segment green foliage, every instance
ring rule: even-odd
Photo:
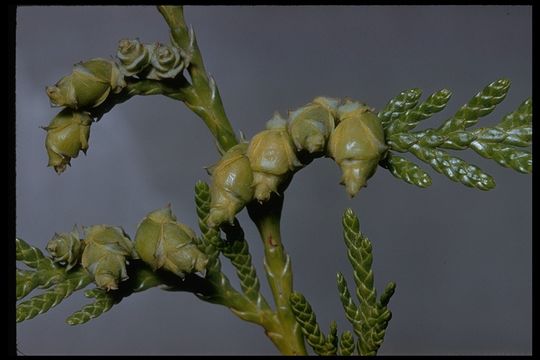
[[[244,233],[238,221],[234,218],[234,225],[224,224],[222,229],[225,233],[226,241],[221,238],[219,228],[212,228],[207,225],[207,221],[210,211],[211,198],[209,185],[202,181],[197,181],[195,188],[195,200],[199,225],[202,235],[199,246],[208,258],[208,262],[205,277],[211,284],[212,291],[205,294],[195,294],[203,300],[229,306],[234,313],[243,318],[256,323],[260,323],[260,311],[270,311],[270,307],[260,292],[260,283],[255,268],[252,263],[247,242],[244,237]],[[242,293],[237,292],[232,286],[228,278],[221,270],[221,262],[219,258],[220,253],[230,260],[235,269],[240,282]],[[237,306],[238,302],[243,303],[248,301],[254,309],[247,311],[240,311]],[[257,312],[252,315],[252,311]]]
[[[479,167],[472,165],[457,157],[452,156],[443,151],[419,145],[414,145],[410,150],[411,153],[421,160],[431,165],[434,170],[446,176],[453,181],[460,182],[464,185],[482,190],[489,190],[495,187],[494,179],[489,175],[482,171]]]
[[[531,146],[532,136],[532,102],[529,98],[513,112],[505,116],[500,123],[492,127],[468,129],[477,124],[479,119],[491,113],[500,102],[506,97],[510,84],[509,80],[498,80],[488,85],[438,128],[412,132],[419,122],[444,109],[450,97],[449,90],[442,90],[431,95],[424,103],[416,106],[420,91],[415,89],[400,93],[378,115],[385,130],[386,140],[391,150],[399,152],[409,152],[422,161],[430,165],[434,170],[463,185],[483,190],[489,190],[495,187],[494,179],[478,167],[448,153],[440,149],[462,150],[471,149],[482,157],[496,161],[500,165],[524,173],[530,173],[532,169],[532,153],[516,148]],[[381,160],[380,165],[387,169],[396,177],[414,185],[425,187],[431,185],[428,174],[411,161],[396,156],[390,151],[385,159]]]
[[[345,277],[341,273],[337,273],[337,283],[339,295],[347,319],[351,324],[358,339],[357,346],[360,355],[375,355],[384,340],[386,329],[391,318],[391,313],[387,306],[389,301],[395,290],[395,283],[390,282],[378,299],[374,285],[374,278],[372,268],[372,257],[371,242],[360,231],[358,218],[351,209],[347,209],[344,214],[342,222],[348,257],[353,269],[353,275],[356,287],[356,295],[360,303],[356,305],[349,290]],[[353,355],[355,347],[355,341],[351,332],[347,331],[343,332],[338,340],[337,326],[334,321],[330,327],[329,335],[325,337],[321,330],[311,306],[302,294],[295,292],[290,297],[291,307],[296,318],[308,343],[318,355]]]
[[[226,235],[226,241],[222,249],[223,255],[229,259],[236,270],[236,273],[240,281],[240,285],[243,292],[250,300],[258,304],[266,304],[266,308],[268,305],[260,293],[260,283],[255,268],[252,263],[252,259],[247,242],[244,236],[244,232],[236,218],[233,226],[229,225],[226,222],[223,226],[223,229]]]
[[[85,292],[85,296],[89,298],[94,298],[95,301],[85,306],[80,310],[76,312],[67,318],[66,321],[69,325],[77,325],[85,323],[90,320],[101,315],[107,311],[113,306],[115,301],[114,296],[111,294],[101,289],[93,289]]]
[[[379,164],[383,167],[387,169],[397,178],[405,181],[408,183],[424,188],[429,187],[432,183],[431,177],[427,173],[414,163],[404,158],[390,152],[384,160]]]
[[[97,287],[85,292],[86,297],[94,299],[94,301],[84,306],[78,311],[69,316],[65,321],[70,325],[81,325],[103,314],[112,308],[112,306],[117,304],[124,298],[136,292],[140,292],[156,286],[166,286],[173,287],[175,283],[173,279],[174,275],[171,273],[163,271],[155,272],[149,266],[140,260],[132,260],[128,266],[128,272],[130,276],[128,280],[120,283],[119,289],[106,291]]]
[[[333,355],[334,355],[338,352],[337,351],[339,340],[338,334],[337,323],[333,320],[330,324],[329,332],[327,336],[327,345],[329,349],[329,353]]]
[[[84,288],[96,279],[84,269],[80,264],[70,269],[69,264],[60,265],[55,263],[38,249],[29,245],[21,239],[16,238],[16,259],[33,270],[16,269],[16,290],[17,300],[21,300],[36,288],[48,289],[42,293],[18,304],[16,310],[16,316],[17,322],[28,320],[51,309],[76,291]],[[127,267],[129,279],[120,283],[118,290],[103,291],[97,287],[86,292],[86,297],[95,298],[94,302],[85,306],[67,319],[69,325],[79,325],[101,315],[127,296],[157,286],[163,286],[170,290],[184,291],[193,289],[193,284],[188,281],[186,284],[179,283],[176,277],[170,273],[161,271],[155,272],[142,261],[132,259]]]
[[[344,331],[341,336],[340,340],[339,341],[339,345],[337,355],[344,356],[348,356],[353,355],[353,354],[355,347],[355,343],[353,334],[349,331]]]
[[[219,230],[209,227],[206,222],[210,211],[210,206],[211,200],[209,187],[207,183],[198,180],[195,187],[195,200],[199,226],[202,234],[199,246],[203,252],[207,255],[208,259],[206,271],[206,278],[211,279],[218,279],[221,275],[221,263],[219,259],[220,247],[223,245],[219,234]]]
[[[318,355],[330,355],[335,354],[335,347],[333,338],[330,343],[321,331],[315,315],[310,305],[303,295],[297,292],[293,292],[290,297],[290,301],[291,307],[297,321],[300,325],[305,338],[308,343]]]
[[[127,279],[118,284],[118,288],[105,291],[95,288],[87,291],[86,296],[95,299],[92,303],[86,305],[67,319],[69,325],[80,325],[103,314],[125,297],[137,292],[158,286],[170,291],[190,291],[203,300],[228,306],[246,321],[260,322],[261,315],[255,311],[269,311],[269,305],[259,292],[260,286],[255,269],[251,262],[251,256],[242,230],[236,221],[236,226],[227,228],[227,241],[222,240],[218,230],[207,227],[204,220],[208,214],[210,199],[207,183],[199,182],[196,187],[196,201],[200,224],[204,235],[195,244],[204,250],[212,259],[204,278],[194,274],[187,274],[183,280],[166,270],[153,271],[150,266],[141,260],[131,259],[126,268]],[[17,300],[22,299],[37,287],[49,290],[17,305],[17,322],[27,320],[47,311],[58,304],[74,292],[83,288],[96,279],[79,264],[71,269],[66,268],[67,263],[58,264],[46,256],[38,249],[29,245],[21,239],[16,239],[17,259],[33,270],[17,269]],[[243,296],[234,289],[227,278],[221,271],[219,256],[221,249],[237,270],[243,292]],[[248,306],[247,301],[253,304]]]
[[[395,289],[395,283],[389,283],[378,301],[376,291],[374,287],[374,280],[372,268],[372,253],[371,242],[360,231],[358,219],[351,209],[347,209],[343,217],[344,240],[348,250],[348,257],[353,269],[353,275],[356,287],[356,295],[360,303],[359,307],[354,303],[343,275],[338,273],[337,281],[340,298],[347,318],[352,325],[354,332],[358,338],[358,347],[361,355],[376,355],[377,351],[382,344],[391,315],[390,311],[387,307],[389,300]]]
[[[28,270],[17,269],[16,276],[16,294],[17,300],[21,300],[37,288],[49,289],[42,294],[33,297],[28,300],[19,303],[16,308],[16,320],[19,322],[33,318],[48,311],[76,291],[85,287],[91,282],[91,277],[85,270],[80,267],[75,268],[68,272],[66,269],[57,265],[49,258],[45,257],[40,250],[27,244],[23,239],[16,238],[16,259],[32,269]]]
[[[16,308],[16,316],[17,322],[28,320],[48,311],[75,292],[84,288],[95,280],[93,276],[84,269],[80,264],[68,270],[69,266],[63,266],[56,264],[42,253],[39,249],[31,246],[21,239],[16,238],[16,259],[34,270],[16,269],[16,290],[17,300],[21,300],[36,288],[48,289],[42,293],[18,304]],[[95,302],[85,306],[67,319],[68,324],[73,325],[82,324],[108,311],[113,305],[118,303],[122,298],[135,292],[139,292],[155,286],[162,285],[173,287],[176,283],[163,273],[155,273],[146,265],[142,261],[132,260],[128,266],[129,279],[121,283],[119,290],[106,291],[96,288],[89,290],[84,294],[88,297],[95,298]]]
[[[429,96],[423,103],[416,107],[409,108],[398,115],[394,113],[396,117],[387,125],[387,133],[396,133],[409,131],[415,128],[421,120],[424,120],[443,110],[446,106],[451,96],[451,92],[449,90],[443,89]],[[416,95],[421,96],[421,91],[415,88],[413,91],[416,100]],[[413,106],[411,102],[408,106]]]
[[[506,96],[510,84],[508,80],[499,80],[487,86],[436,129],[414,131],[420,122],[442,111],[451,97],[451,92],[443,88],[420,103],[421,89],[412,89],[399,93],[376,116],[368,106],[346,99],[317,98],[310,104],[291,113],[291,124],[277,116],[267,124],[267,129],[235,148],[238,142],[224,110],[216,83],[205,69],[193,30],[185,24],[182,6],[158,6],[170,29],[171,44],[143,44],[136,40],[121,40],[117,55],[119,62],[97,58],[77,65],[72,73],[46,89],[53,105],[65,107],[46,129],[49,164],[61,173],[75,156],[87,150],[91,124],[117,105],[136,95],[161,94],[183,102],[204,121],[215,139],[222,158],[220,179],[214,172],[212,192],[206,183],[199,181],[195,187],[195,202],[201,236],[181,224],[170,214],[166,221],[149,220],[138,229],[136,253],[132,251],[132,243],[121,228],[96,225],[92,229],[116,230],[116,237],[93,237],[88,234],[81,243],[75,228],[73,237],[54,236],[47,248],[55,261],[20,239],[16,239],[17,260],[30,269],[16,269],[16,294],[19,301],[38,288],[44,292],[17,305],[16,322],[28,320],[51,309],[73,293],[93,282],[99,286],[84,293],[93,300],[66,319],[69,325],[82,324],[105,313],[127,296],[158,286],[167,291],[187,291],[205,301],[225,306],[242,319],[263,326],[266,334],[283,354],[305,355],[303,335],[316,354],[324,355],[353,355],[356,348],[359,355],[375,355],[382,343],[392,314],[387,307],[396,285],[391,281],[378,298],[374,285],[372,244],[360,231],[358,219],[350,209],[346,210],[342,223],[348,258],[352,266],[357,305],[342,273],[337,273],[337,287],[347,320],[352,324],[353,332],[345,331],[340,336],[335,321],[330,324],[328,336],[322,332],[313,309],[302,294],[292,291],[292,266],[281,241],[280,222],[284,192],[294,173],[317,157],[330,156],[342,167],[344,184],[352,197],[374,173],[378,163],[399,179],[423,188],[432,185],[431,176],[415,163],[395,154],[408,152],[454,181],[483,190],[495,187],[494,179],[479,168],[444,151],[472,149],[481,156],[522,173],[532,172],[532,154],[516,148],[530,146],[532,139],[532,100],[527,100],[494,127],[470,129],[482,117],[491,113]],[[265,253],[265,269],[276,309],[272,309],[260,292],[260,284],[243,230],[234,216],[244,205],[260,233]],[[220,253],[230,260],[240,281],[241,293],[235,289],[221,269]],[[164,223],[186,232],[182,238],[164,236]],[[238,153],[248,157],[241,164],[231,162]],[[274,161],[272,172],[265,167]],[[150,232],[155,242],[149,243]]]
[[[510,80],[502,79],[491,83],[473,97],[468,103],[464,105],[457,111],[455,115],[442,124],[438,129],[441,134],[448,134],[458,130],[464,130],[467,128],[476,124],[479,118],[487,115],[491,113],[499,103],[503,101],[506,96],[510,86]]]
[[[16,318],[17,322],[31,319],[38,315],[45,313],[71,295],[72,293],[85,287],[92,281],[91,277],[81,266],[67,273],[66,272],[57,278],[52,286],[42,294],[35,296],[28,300],[19,303],[16,308]]]
[[[512,147],[525,147],[530,145],[532,140],[532,100],[529,99],[525,101],[513,112],[504,117],[494,128],[482,128],[474,131],[475,139],[467,145],[481,156],[486,158],[495,160],[499,165],[510,168],[522,173],[530,173],[532,170],[532,153],[516,149]],[[454,145],[449,141],[443,145],[450,146]]]
[[[382,124],[385,129],[394,121],[401,118],[408,110],[413,108],[416,106],[421,95],[422,94],[420,89],[411,89],[402,92],[392,99],[389,102],[378,114],[379,120],[380,118]]]
[[[129,279],[121,283],[118,290],[107,291],[96,287],[85,292],[85,296],[95,300],[84,306],[78,311],[69,316],[65,321],[70,325],[81,325],[103,314],[112,308],[112,306],[117,304],[124,298],[134,293],[143,291],[158,286],[169,287],[170,290],[177,284],[175,277],[172,273],[164,271],[154,272],[149,266],[140,260],[132,260],[128,266],[128,271],[130,275]]]
[[[33,290],[40,285],[39,281],[39,277],[35,276],[36,272],[32,271],[27,271],[19,269],[16,269],[16,299],[19,300],[23,298],[27,295]]]
[[[45,257],[42,252],[38,249],[29,245],[21,239],[16,238],[16,259],[34,270],[30,270],[16,269],[16,299],[20,300],[26,296],[36,288],[47,288],[51,286],[56,282],[62,278],[62,270],[50,259]]]
[[[195,294],[202,300],[229,306],[240,316],[246,316],[251,319],[252,315],[240,313],[233,303],[244,300],[254,303],[257,309],[269,307],[259,291],[259,283],[255,269],[251,263],[251,258],[243,231],[237,221],[235,221],[236,227],[228,227],[227,236],[227,242],[223,241],[217,228],[212,228],[207,225],[207,220],[210,210],[211,199],[209,185],[202,181],[197,181],[195,188],[195,200],[200,230],[203,234],[198,245],[208,258],[205,279],[209,281],[213,290],[205,294]],[[219,256],[221,251],[232,263],[240,280],[243,294],[238,293],[232,286],[228,278],[221,270],[221,263]]]
[[[52,260],[44,256],[42,252],[37,248],[31,246],[23,240],[19,238],[16,238],[16,260],[22,262],[27,266],[34,269],[40,269],[53,270],[57,268]]]

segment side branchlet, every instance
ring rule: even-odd
[[[495,126],[474,128],[480,118],[489,115],[506,96],[510,86],[510,81],[502,79],[491,83],[479,92],[466,104],[437,128],[418,131],[413,131],[420,122],[431,117],[445,108],[451,96],[450,90],[443,89],[431,95],[423,102],[418,104],[421,93],[420,89],[412,89],[401,93],[393,99],[378,114],[385,131],[386,141],[390,149],[387,156],[379,164],[389,170],[395,177],[420,187],[431,186],[431,177],[416,164],[395,154],[408,152],[429,165],[437,172],[447,176],[450,180],[481,190],[489,190],[495,187],[494,179],[478,167],[450,154],[446,150],[462,150],[471,149],[482,157],[493,160],[500,165],[522,173],[530,173],[532,169],[532,153],[518,148],[529,147],[532,141],[532,99],[525,100],[515,111],[508,114]]]

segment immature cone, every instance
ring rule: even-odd
[[[384,132],[379,119],[367,106],[347,99],[338,109],[338,116],[340,121],[330,136],[328,147],[328,155],[334,159],[341,168],[342,172],[342,182],[346,187],[348,194],[353,198],[362,187],[366,186],[367,180],[375,173],[379,161],[384,155],[387,149],[384,139]]]
[[[207,222],[210,227],[215,227],[226,221],[233,223],[235,215],[244,207],[246,203],[252,200],[254,194],[253,185],[253,174],[251,169],[249,160],[245,154],[247,149],[248,143],[242,143],[233,147],[226,152],[218,163],[209,169],[212,176],[212,182],[210,188],[211,202],[210,211]]]
[[[119,282],[128,279],[126,268],[127,257],[137,258],[137,254],[134,251],[132,243],[125,233],[122,228],[113,226],[103,225],[97,225],[84,228],[85,234],[85,248],[83,252],[81,262],[83,267],[94,276],[94,280],[98,287],[108,290],[117,289]]]
[[[171,47],[161,44],[156,44],[151,55],[151,60],[152,68],[146,77],[148,79],[153,79],[158,80],[176,77],[183,69],[189,65],[189,59],[186,53],[175,47]]]
[[[140,43],[137,39],[132,40],[126,39],[121,39],[118,45],[117,57],[120,61],[119,70],[126,76],[133,76],[139,74],[149,66],[151,62],[151,57],[155,47],[155,45],[149,45]]]
[[[272,192],[277,193],[279,185],[290,179],[290,177],[295,169],[302,166],[296,156],[293,142],[287,130],[287,122],[277,112],[272,119],[267,124],[267,130],[264,130],[254,136],[251,141],[247,150],[247,157],[249,158],[253,175],[254,196],[260,202],[268,200]]]
[[[47,244],[46,249],[51,255],[54,261],[66,265],[66,269],[69,270],[75,266],[76,266],[80,259],[83,249],[83,245],[79,238],[79,234],[75,225],[72,232],[59,234],[55,233],[52,239]]]
[[[79,112],[66,108],[56,115],[48,126],[43,128],[47,131],[45,145],[49,159],[48,166],[53,166],[56,172],[60,173],[64,171],[67,165],[70,165],[71,158],[76,158],[81,150],[85,153],[88,148],[88,141],[90,133],[90,127],[92,123],[92,119],[88,113],[84,112]]]
[[[176,221],[176,218],[172,212],[170,206],[149,213],[139,224],[135,238],[135,249],[142,260],[151,266],[154,271],[161,268],[168,270],[183,278],[186,274],[196,272],[204,272],[208,259],[205,254],[200,251],[195,244],[196,234],[187,226]]]
[[[45,89],[53,106],[65,106],[74,109],[87,109],[96,107],[103,103],[111,92],[116,93],[120,92],[126,85],[122,75],[114,62],[106,59],[98,58],[76,64],[71,74],[62,78],[58,83],[53,86],[49,86]]]
[[[308,104],[294,111],[289,114],[290,121],[288,129],[292,139],[298,151],[306,150],[310,153],[322,153],[326,148],[327,141],[335,125],[334,118],[337,110],[338,100],[329,98],[319,97]]]

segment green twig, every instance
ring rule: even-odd
[[[257,202],[253,202],[248,205],[248,212],[250,217],[257,227],[264,245],[264,251],[265,257],[264,264],[267,277],[273,296],[280,325],[280,334],[270,335],[269,336],[283,337],[286,343],[286,348],[280,349],[284,354],[295,355],[306,354],[304,342],[301,330],[291,309],[289,298],[292,292],[293,286],[292,270],[290,257],[285,251],[284,247],[281,241],[280,226],[280,221],[284,198],[274,194],[268,201],[261,204]]]
[[[187,27],[184,18],[182,6],[158,6],[158,10],[162,15],[170,28],[172,41],[175,46],[185,49],[189,49],[191,53],[191,59],[188,69],[192,82],[192,86],[195,96],[185,100],[185,104],[200,117],[201,117],[217,141],[221,150],[225,151],[238,143],[231,125],[226,115],[217,86],[214,79],[206,72],[201,53],[198,47],[196,39],[192,29]]]

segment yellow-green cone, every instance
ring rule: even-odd
[[[205,254],[200,251],[195,244],[196,234],[187,226],[176,221],[176,218],[172,212],[170,206],[149,213],[139,224],[135,238],[135,248],[140,258],[149,265],[154,271],[158,269],[163,268],[183,278],[187,274],[197,272],[204,272],[208,259]]]
[[[89,109],[98,106],[104,102],[111,92],[116,93],[120,92],[126,85],[122,75],[119,70],[117,65],[113,61],[98,58],[87,61],[75,65],[71,74],[64,77],[53,86],[49,86],[45,89],[53,106],[65,106],[74,109]]]
[[[81,262],[83,267],[94,276],[94,281],[98,287],[108,290],[118,289],[119,282],[127,279],[126,263],[128,257],[136,258],[138,257],[133,248],[133,244],[124,232],[122,228],[113,226],[103,225],[95,225],[84,229],[86,237],[85,240],[85,248],[83,252]]]
[[[250,142],[247,152],[247,157],[249,158],[253,174],[254,197],[260,202],[268,200],[273,192],[277,193],[279,185],[289,179],[295,169],[302,166],[296,156],[293,142],[287,130],[287,122],[277,112],[272,119],[267,124],[267,129],[262,131],[254,136]]]
[[[347,99],[338,109],[339,123],[330,136],[328,148],[328,155],[333,158],[341,168],[342,172],[342,182],[346,187],[349,196],[354,197],[362,187],[366,186],[366,182],[375,172],[377,168],[379,160],[383,157],[387,149],[384,139],[384,131],[380,122],[376,114],[372,112],[370,108],[362,104]]]
[[[68,233],[54,234],[53,238],[49,241],[46,247],[47,251],[51,254],[54,262],[60,263],[66,266],[67,270],[69,270],[78,264],[83,250],[83,245],[80,240],[77,228],[74,225],[72,232]]]
[[[338,100],[329,98],[319,97],[308,104],[294,111],[289,114],[290,121],[289,126],[289,132],[294,143],[298,151],[305,150],[311,153],[320,153],[325,151],[328,139],[334,127],[334,118],[337,108]]]
[[[45,143],[49,161],[47,166],[52,166],[58,174],[63,172],[68,164],[70,166],[70,160],[77,157],[80,151],[86,152],[88,148],[88,141],[90,133],[90,127],[92,123],[92,118],[85,112],[79,112],[66,108],[56,115],[48,126],[43,128],[47,131]]]
[[[247,149],[247,143],[242,143],[233,147],[226,152],[218,163],[209,169],[212,176],[212,180],[210,188],[211,202],[210,211],[207,222],[210,227],[215,227],[226,221],[233,223],[234,217],[245,205],[248,202],[252,200],[254,192],[252,184],[253,182],[253,176],[249,160],[245,154]]]

